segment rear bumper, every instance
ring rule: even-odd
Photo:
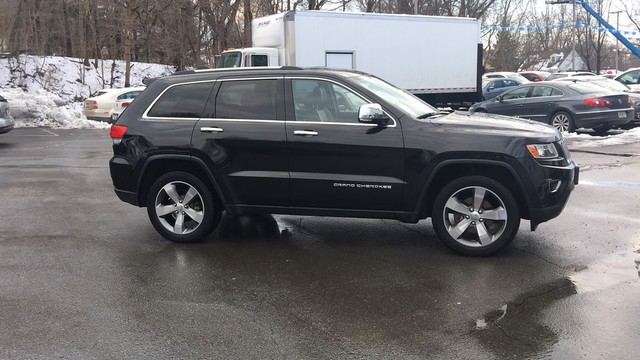
[[[595,128],[603,126],[619,126],[627,124],[635,118],[635,110],[632,108],[625,108],[627,109],[612,110],[608,110],[604,112],[585,112],[576,114],[574,120],[576,128]],[[619,116],[624,113],[624,117]]]
[[[13,129],[15,125],[14,121],[12,117],[3,117],[5,118],[0,118],[0,134],[9,132]]]

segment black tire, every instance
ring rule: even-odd
[[[512,192],[495,180],[484,176],[467,176],[456,179],[445,186],[439,193],[434,202],[432,212],[432,222],[439,239],[449,248],[461,254],[468,256],[487,256],[497,253],[511,243],[519,228],[520,218],[518,206]],[[474,197],[482,195],[478,202]],[[479,209],[473,208],[479,204]]]
[[[487,111],[486,110],[482,108],[477,108],[479,109],[474,110],[474,113],[487,113]]]
[[[558,111],[552,115],[550,119],[549,124],[561,132],[575,132],[575,124],[571,116],[568,112],[564,111]]]
[[[155,181],[150,188],[147,199],[147,211],[154,228],[164,237],[172,241],[182,243],[197,242],[212,232],[219,223],[221,216],[221,209],[217,208],[216,204],[208,187],[197,177],[189,173],[176,171],[165,174]]]

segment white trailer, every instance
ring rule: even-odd
[[[221,54],[218,67],[278,66],[322,67],[354,69],[373,74],[395,85],[411,92],[433,105],[456,104],[479,101],[481,97],[482,47],[480,40],[480,26],[477,19],[468,18],[315,11],[292,11],[255,19],[252,23],[252,48],[227,50]]]

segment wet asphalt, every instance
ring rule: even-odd
[[[429,220],[407,225],[396,221],[283,216],[224,217],[219,228],[201,244],[175,244],[161,238],[151,226],[145,210],[120,202],[113,192],[107,164],[112,152],[107,130],[17,129],[0,138],[0,359],[546,359],[637,359],[640,353],[640,279],[637,267],[640,257],[640,144],[576,149],[572,156],[581,167],[581,180],[562,215],[530,233],[528,221],[523,221],[517,238],[502,254],[487,258],[469,258],[455,255],[438,242]]]

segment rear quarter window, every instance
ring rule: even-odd
[[[213,84],[211,81],[206,83],[186,84],[176,85],[166,90],[147,113],[147,117],[170,118],[200,118],[205,106]]]

